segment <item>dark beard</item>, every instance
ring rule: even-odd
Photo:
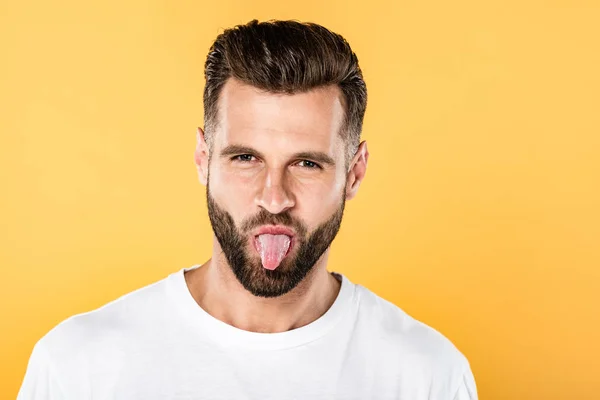
[[[210,193],[208,182],[206,192],[209,218],[216,237],[234,274],[243,287],[255,296],[269,298],[281,296],[295,288],[308,274],[322,255],[330,245],[339,231],[345,204],[345,190],[343,193],[341,205],[331,217],[307,236],[307,229],[305,225],[290,215],[288,211],[273,215],[263,208],[255,215],[242,222],[240,230],[237,228],[233,219],[229,213],[217,205]],[[249,241],[249,231],[257,227],[268,224],[286,225],[296,232],[295,252],[288,255],[275,270],[269,270],[263,267],[259,256],[249,257],[247,250]],[[254,238],[250,238],[250,244],[252,247]]]

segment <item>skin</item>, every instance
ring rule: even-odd
[[[346,165],[344,140],[339,134],[344,114],[343,97],[338,87],[330,86],[292,95],[267,93],[232,78],[225,83],[219,99],[219,123],[213,135],[212,149],[208,147],[203,130],[198,128],[195,161],[200,182],[206,186],[210,180],[210,194],[218,206],[229,213],[238,227],[247,219],[264,210],[272,214],[287,212],[306,227],[309,234],[339,210],[345,192],[346,201],[355,197],[366,172],[368,156],[366,142],[362,142],[351,161]],[[302,281],[295,288],[280,296],[267,298],[254,296],[237,280],[217,239],[214,235],[212,257],[199,268],[185,273],[185,277],[189,290],[198,304],[212,316],[240,329],[254,332],[271,333],[282,332],[301,327],[315,321],[330,308],[339,292],[341,283],[326,270],[330,247],[325,251]],[[258,255],[251,244],[252,238],[248,235],[247,254],[256,259]],[[233,145],[246,148],[231,152]]]

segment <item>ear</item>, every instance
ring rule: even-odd
[[[199,180],[202,184],[206,186],[208,178],[209,149],[205,139],[203,130],[201,128],[197,128],[197,134],[196,136],[197,142],[194,155],[196,165],[198,173]]]
[[[349,200],[355,197],[358,191],[360,184],[365,177],[369,155],[366,141],[363,141],[360,145],[350,165],[347,178],[346,191],[346,199]]]

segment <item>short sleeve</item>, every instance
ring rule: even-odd
[[[64,400],[64,396],[58,384],[56,377],[52,368],[51,361],[43,346],[43,342],[38,341],[34,347],[30,356],[23,381],[17,396],[17,400]]]
[[[463,374],[460,381],[459,386],[452,400],[478,400],[477,390],[475,380],[472,372],[470,368],[468,368]]]

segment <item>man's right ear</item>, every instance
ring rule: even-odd
[[[204,132],[201,128],[198,127],[196,136],[197,142],[194,155],[195,163],[197,168],[199,180],[202,184],[206,186],[208,178],[209,149],[205,139]]]

